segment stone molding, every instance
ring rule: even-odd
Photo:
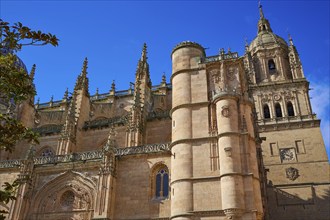
[[[209,104],[209,102],[198,102],[194,103],[189,103],[181,104],[176,106],[171,109],[169,115],[170,113],[170,117],[172,117],[173,112],[178,109],[183,108],[190,107],[201,106],[205,105],[208,106]]]
[[[173,146],[178,144],[185,143],[190,143],[200,141],[205,141],[215,139],[218,137],[214,136],[206,136],[208,137],[193,138],[181,139],[174,141],[171,143],[170,142],[169,149],[171,150]]]
[[[192,213],[196,216],[200,217],[215,216],[225,216],[224,210],[202,210],[200,211],[194,211],[190,212]]]
[[[247,173],[243,174],[239,173],[228,173],[230,174],[225,174],[217,176],[213,176],[199,177],[195,177],[187,178],[177,179],[170,182],[170,186],[172,186],[172,184],[174,184],[178,182],[185,181],[197,181],[214,180],[220,180],[222,177],[234,174],[235,175],[239,175],[244,177],[245,176],[252,176],[252,178],[258,180],[259,182],[259,178],[254,176],[252,173]]]
[[[182,73],[187,73],[203,70],[205,70],[205,67],[197,67],[199,68],[195,68],[183,69],[179,70],[173,73],[172,74],[170,79],[171,83],[172,84],[173,84],[172,82],[174,77],[179,74]]]

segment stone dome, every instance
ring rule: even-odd
[[[254,48],[267,46],[268,47],[278,46],[287,47],[287,44],[285,40],[272,32],[264,31],[261,32],[257,34],[259,35],[250,43],[249,49],[251,52]]]

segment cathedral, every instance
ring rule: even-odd
[[[260,16],[257,26],[257,35],[250,44],[246,43],[244,55],[240,56],[236,52],[221,50],[215,55],[206,55],[204,47],[198,43],[187,41],[177,44],[171,52],[172,74],[170,79],[163,78],[159,85],[153,85],[150,78],[146,44],[143,45],[142,53],[137,65],[134,82],[129,89],[118,91],[114,82],[109,92],[89,94],[88,59],[84,60],[73,91],[66,91],[61,100],[52,100],[46,103],[34,102],[34,98],[16,106],[16,115],[22,122],[40,135],[40,144],[18,143],[13,153],[0,151],[0,184],[18,179],[21,183],[16,194],[17,199],[1,208],[8,210],[8,219],[16,220],[212,220],[327,220],[330,215],[330,191],[329,164],[320,128],[320,121],[312,111],[309,94],[309,83],[305,77],[299,55],[291,37],[287,41],[274,33],[260,5]],[[33,78],[35,68],[29,74]]]

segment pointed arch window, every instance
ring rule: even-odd
[[[276,117],[283,117],[282,112],[281,105],[278,103],[275,104],[275,109]]]
[[[276,73],[276,67],[275,63],[273,59],[269,59],[271,60],[268,60],[268,65],[269,73],[272,74]]]
[[[157,166],[152,173],[152,198],[155,199],[160,200],[165,199],[169,197],[169,175],[168,168],[164,165],[162,164],[161,166]]]
[[[295,116],[294,111],[293,104],[290,102],[287,103],[287,108],[288,116]]]
[[[42,149],[39,154],[40,156],[45,157],[50,157],[54,156],[54,151],[49,147],[45,147],[47,148]]]
[[[269,107],[266,103],[263,107],[264,118],[266,119],[270,118],[270,112]]]

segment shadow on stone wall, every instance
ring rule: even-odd
[[[311,220],[309,219],[318,220],[328,220],[330,212],[330,183],[321,184],[311,183],[279,185],[273,185],[270,180],[267,185],[267,198],[268,202],[267,206],[268,208],[266,214],[267,220]]]

